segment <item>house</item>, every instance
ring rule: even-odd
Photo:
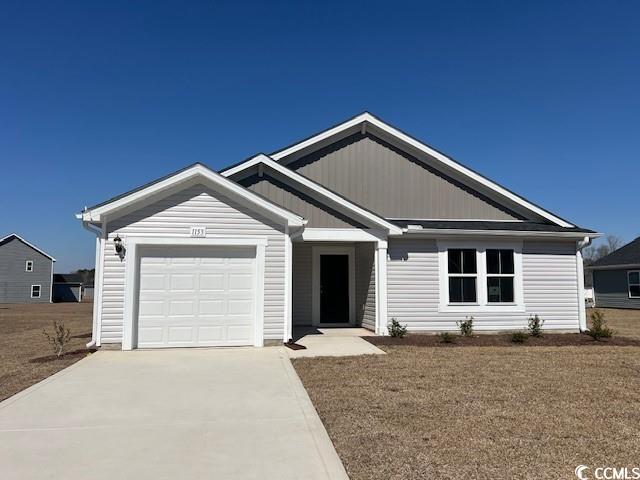
[[[122,344],[122,348],[251,345],[259,346],[287,341],[297,326],[360,326],[384,336],[393,317],[412,331],[429,333],[457,330],[456,322],[472,315],[476,331],[503,331],[525,329],[529,315],[540,314],[548,330],[577,332],[586,329],[581,249],[599,234],[577,226],[548,211],[366,112],[269,155],[260,154],[217,173],[197,163],[78,213],[84,227],[96,234],[96,263],[93,343],[97,344]]]
[[[589,268],[592,272],[595,297],[595,306],[600,307],[640,309],[640,236],[628,244],[593,263]]]
[[[84,295],[84,288],[82,276],[77,273],[72,273],[68,274],[54,274],[53,279],[53,302],[81,302]]]
[[[46,303],[52,301],[52,282],[54,258],[50,255],[14,233],[0,239],[0,303]]]

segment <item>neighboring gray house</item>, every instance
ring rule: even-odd
[[[640,309],[640,236],[628,244],[595,262],[589,268],[592,272],[596,307]]]
[[[260,345],[287,341],[298,326],[340,327],[357,325],[384,336],[393,317],[412,331],[429,333],[457,330],[456,322],[473,315],[476,331],[508,331],[525,329],[529,316],[537,314],[545,320],[545,330],[572,331],[586,330],[581,249],[600,234],[577,226],[540,207],[366,112],[342,123],[267,156],[263,153],[216,173],[202,164],[195,164],[78,213],[84,227],[96,234],[96,257],[93,344],[122,344],[122,348]]]
[[[52,282],[54,258],[16,234],[10,234],[0,240],[0,303],[47,303],[52,301]]]
[[[53,302],[81,302],[83,298],[84,288],[81,275],[74,273],[69,274],[54,274],[53,279]]]

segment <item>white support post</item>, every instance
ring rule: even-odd
[[[293,338],[292,329],[292,267],[293,263],[292,254],[292,244],[291,237],[289,233],[289,227],[286,225],[284,238],[285,240],[285,317],[283,341],[286,343]]]
[[[377,242],[375,253],[375,286],[376,296],[375,300],[376,308],[376,327],[375,332],[379,335],[388,335],[387,302],[387,242],[382,240]]]

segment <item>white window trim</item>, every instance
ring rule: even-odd
[[[513,312],[525,312],[526,308],[524,303],[522,261],[522,242],[506,242],[498,241],[492,242],[480,241],[476,242],[471,241],[438,240],[439,286],[439,312],[464,313],[472,314],[486,312],[490,313]],[[476,287],[477,303],[450,303],[449,298],[449,280],[447,249],[476,249],[477,273],[476,272],[477,283]],[[508,249],[514,251],[514,303],[488,303],[486,256],[486,249]],[[457,274],[453,276],[465,276]],[[493,274],[489,276],[501,276]]]
[[[33,260],[27,260],[25,263],[25,272],[27,272],[32,273],[33,271],[34,264]]]
[[[39,284],[33,284],[35,285],[31,285],[31,298],[41,298],[42,290],[42,286]],[[33,291],[34,287],[38,287],[38,295],[36,296]]]
[[[640,270],[630,270],[628,271],[627,272],[627,282],[628,298],[632,299],[636,299],[640,298],[640,296],[632,296],[630,287],[633,285],[633,286],[640,285],[640,284],[632,283],[630,281],[630,274],[634,273],[638,273],[640,276]]]
[[[138,281],[140,259],[140,246],[213,246],[255,247],[256,258],[255,271],[255,310],[254,347],[260,347],[264,346],[264,296],[265,254],[268,241],[267,237],[238,237],[234,238],[226,237],[192,238],[174,237],[126,237],[125,280],[124,318],[122,350],[131,350],[137,347],[136,335],[137,325]]]
[[[348,325],[355,325],[355,261],[355,247],[334,247],[314,246],[312,249],[312,326],[330,326],[334,325],[343,326],[348,324],[342,323],[337,324],[327,323],[320,323],[320,270],[321,268],[320,255],[348,255],[349,281],[349,320]]]

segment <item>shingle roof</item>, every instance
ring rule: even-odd
[[[640,236],[626,245],[593,263],[590,267],[621,265],[627,265],[640,264]]]
[[[576,232],[585,233],[585,235],[597,233],[591,230],[579,227],[572,227],[570,228],[548,223],[542,223],[525,221],[521,222],[501,221],[467,221],[463,220],[459,221],[451,220],[429,220],[393,219],[392,222],[404,229],[410,225],[416,225],[426,229],[450,229],[473,230],[496,230],[544,232]]]
[[[65,283],[82,284],[83,280],[81,275],[76,273],[69,273],[67,274],[54,274],[53,279],[54,283]]]

